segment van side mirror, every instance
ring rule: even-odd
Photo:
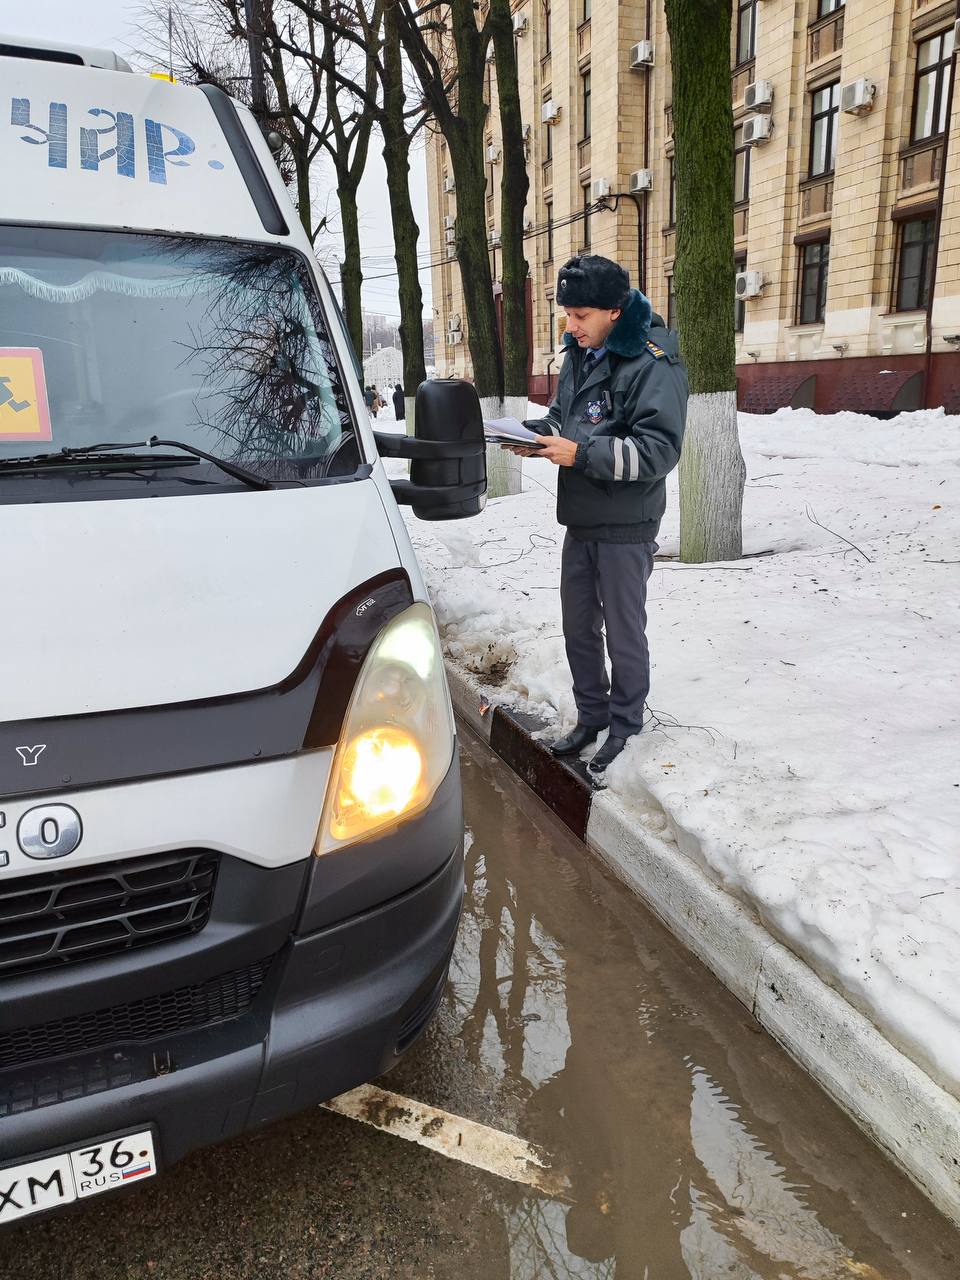
[[[472,384],[460,379],[427,380],[418,387],[415,404],[415,437],[374,433],[381,456],[408,458],[412,460],[410,480],[391,480],[391,487],[398,503],[412,506],[415,516],[425,520],[458,519],[478,514],[485,506],[487,485],[485,444],[479,398]]]

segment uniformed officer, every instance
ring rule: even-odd
[[[640,731],[650,680],[646,625],[646,585],[652,569],[659,524],[665,508],[665,477],[678,463],[686,415],[687,377],[679,356],[677,339],[617,263],[601,256],[584,254],[570,259],[559,272],[555,300],[566,311],[565,356],[554,401],[545,418],[527,421],[543,449],[516,448],[514,452],[545,458],[558,465],[557,519],[567,529],[562,552],[561,591],[563,630],[578,716],[575,730],[551,745],[555,755],[577,755],[609,726],[609,736],[590,761],[590,769],[600,773],[621,753],[628,738]],[[604,655],[603,628],[613,676],[608,680]]]

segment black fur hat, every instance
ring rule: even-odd
[[[628,297],[630,289],[628,273],[618,263],[598,255],[582,254],[569,259],[559,271],[556,295],[557,305],[563,307],[591,307],[610,310],[623,307]]]

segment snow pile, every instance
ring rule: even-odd
[[[607,784],[640,823],[658,830],[757,913],[765,925],[945,1086],[960,1097],[960,682],[956,678],[960,613],[960,419],[929,410],[882,422],[849,413],[824,418],[802,409],[768,416],[741,415],[741,435],[748,471],[744,510],[745,559],[732,564],[692,567],[677,563],[678,515],[675,476],[649,591],[653,719],[607,773]],[[449,657],[485,680],[492,698],[541,715],[560,728],[576,718],[562,644],[557,587],[562,536],[554,512],[555,468],[530,459],[522,495],[493,502],[474,521],[428,525],[409,517],[409,529],[436,606]]]

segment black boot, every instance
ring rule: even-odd
[[[578,723],[570,734],[559,739],[550,745],[550,749],[555,756],[577,755],[587,746],[593,743],[606,726],[599,726],[585,725]]]
[[[611,734],[591,759],[588,764],[589,771],[597,773],[604,771],[623,750],[628,739],[623,737],[615,736]]]

